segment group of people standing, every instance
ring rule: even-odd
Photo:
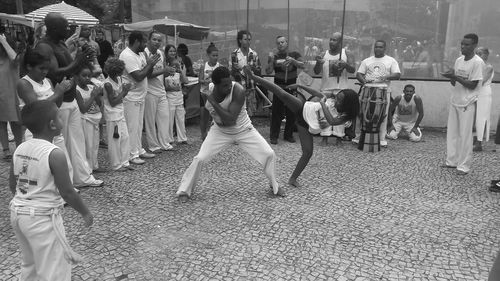
[[[28,50],[24,57],[26,75],[17,81],[16,89],[20,99],[16,116],[11,125],[18,147],[13,155],[9,186],[14,196],[10,206],[14,231],[21,247],[23,261],[21,275],[24,279],[70,280],[71,264],[80,260],[66,241],[60,213],[65,201],[81,214],[87,226],[92,224],[94,218],[73,187],[100,186],[104,183],[93,176],[98,170],[97,155],[101,118],[105,122],[110,168],[116,171],[133,170],[131,164],[140,165],[160,152],[174,150],[174,124],[178,144],[187,144],[182,86],[189,71],[173,45],[166,44],[164,53],[161,48],[163,35],[153,31],[146,40],[141,32],[131,32],[128,37],[128,46],[116,57],[98,60],[95,48],[83,43],[72,56],[65,42],[68,35],[68,22],[60,13],[49,13],[45,19],[46,35],[41,37],[33,50]],[[252,37],[250,31],[242,30],[237,35],[238,48],[232,52],[229,67],[221,66],[218,61],[218,48],[212,43],[207,49],[207,61],[199,71],[201,116],[200,126],[203,142],[198,153],[182,177],[177,193],[179,200],[184,203],[191,198],[203,165],[228,145],[237,144],[262,166],[273,194],[283,197],[286,192],[276,179],[276,155],[271,146],[253,126],[249,114],[261,93],[259,86],[274,93],[269,143],[277,145],[282,119],[286,117],[284,140],[294,143],[293,131],[298,131],[302,153],[288,181],[289,186],[300,187],[299,178],[313,154],[313,135],[320,134],[325,144],[329,135],[356,140],[355,125],[360,112],[359,94],[347,86],[347,73],[354,73],[363,87],[384,87],[387,102],[391,100],[390,81],[401,78],[397,61],[385,54],[386,42],[380,39],[374,43],[374,55],[362,61],[356,71],[353,54],[341,46],[341,33],[335,33],[330,40],[330,49],[316,58],[315,73],[322,74],[321,90],[312,89],[306,79],[299,79],[304,65],[300,53],[289,50],[287,37],[276,36],[276,52],[269,53],[266,74],[274,73],[274,83],[260,76],[261,66],[259,56],[250,46]],[[491,97],[491,91],[478,93],[491,83],[492,71],[474,52],[478,42],[477,35],[467,34],[462,41],[462,56],[458,59],[453,70],[444,74],[455,88],[450,107],[448,126],[446,167],[456,168],[459,174],[467,174],[471,168],[473,104],[483,95]],[[423,117],[423,104],[410,83],[381,113],[384,117],[380,127],[380,146],[387,146],[386,136],[393,139],[404,129],[411,141],[419,141],[422,135],[419,125]],[[16,55],[0,34],[1,49],[11,61],[15,61]],[[488,128],[489,118],[478,118],[479,128]],[[145,127],[147,148],[142,146],[143,123]],[[3,132],[4,122],[0,122],[0,140],[4,146]],[[21,119],[28,130],[24,143]],[[43,249],[40,238],[52,246]],[[29,217],[37,217],[36,227],[32,227],[34,222]],[[48,255],[56,258],[46,259]]]

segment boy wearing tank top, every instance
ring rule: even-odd
[[[81,257],[72,250],[66,238],[62,217],[63,205],[65,201],[81,214],[87,227],[91,226],[93,222],[93,216],[74,188],[70,179],[66,158],[64,152],[52,143],[52,139],[61,133],[62,124],[58,114],[58,108],[54,102],[47,100],[39,100],[24,106],[21,115],[23,123],[33,134],[33,138],[21,144],[14,153],[10,172],[9,187],[14,196],[10,203],[11,219],[11,224],[20,246],[22,257],[20,280],[71,280],[71,264],[81,261]]]

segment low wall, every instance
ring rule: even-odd
[[[449,101],[453,88],[449,82],[445,81],[400,80],[391,82],[392,98],[403,93],[403,87],[407,84],[411,84],[415,86],[415,90],[418,95],[422,97],[424,108],[424,117],[421,123],[421,127],[428,127],[445,128],[447,124]],[[500,83],[492,84],[492,90],[493,96],[491,118],[491,130],[495,132],[500,112]],[[358,81],[354,79],[349,79],[349,84],[352,89],[359,90],[359,85],[354,84]],[[315,77],[312,87],[319,89],[320,87],[321,79]]]

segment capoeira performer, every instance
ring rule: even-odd
[[[213,124],[201,146],[200,151],[183,175],[180,186],[177,193],[180,202],[187,202],[191,196],[204,163],[208,161],[225,147],[231,144],[237,144],[263,166],[265,174],[269,181],[275,195],[281,196],[285,195],[283,188],[279,187],[275,174],[275,169],[276,155],[270,146],[253,126],[246,110],[245,89],[238,83],[231,81],[230,72],[228,68],[222,66],[215,69],[212,74],[212,78],[213,84],[210,84],[207,99],[206,107],[213,119]]]
[[[258,84],[266,88],[279,97],[282,101],[296,116],[296,120],[302,151],[302,155],[297,164],[288,182],[291,186],[300,187],[297,179],[307,165],[313,153],[313,138],[312,134],[317,134],[325,127],[343,124],[347,121],[353,119],[359,113],[359,102],[357,93],[350,89],[344,89],[337,93],[336,101],[334,105],[329,107],[325,102],[326,98],[324,95],[312,88],[296,84],[287,86],[287,89],[295,89],[299,88],[303,89],[320,101],[306,101],[304,97],[300,94],[296,97],[286,92],[285,90],[271,82],[252,74],[249,68],[244,68],[245,73]]]

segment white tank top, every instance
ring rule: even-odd
[[[53,175],[50,168],[49,161],[49,155],[55,149],[59,149],[57,146],[45,140],[36,138],[23,142],[15,151],[13,157],[13,171],[17,182],[15,195],[11,202],[14,207],[54,208],[61,207],[64,203],[55,184]]]
[[[210,78],[210,83],[211,81],[211,76],[214,69],[220,66],[219,62],[218,61],[214,67],[210,66],[207,61],[204,66],[203,79],[205,80]],[[208,94],[209,90],[208,84],[201,84],[200,92]]]
[[[121,102],[113,107],[109,102],[109,95],[115,96],[120,94],[122,91],[122,79],[119,75],[117,78],[118,83],[109,77],[105,79],[104,83],[110,83],[113,89],[113,93],[109,93],[106,91],[106,87],[104,87],[103,92],[103,97],[104,113],[106,121],[118,121],[124,119],[124,112],[123,103]]]
[[[50,82],[49,79],[45,78],[41,83],[36,82],[27,75],[25,75],[25,76],[21,78],[29,82],[32,86],[35,93],[37,97],[37,100],[45,100],[54,94],[54,91]],[[20,108],[24,107],[25,103],[22,99],[18,99],[20,100]]]
[[[341,74],[337,84],[337,76],[331,76],[330,69],[330,61],[334,61],[339,60],[339,54],[335,55],[331,55],[327,50],[323,58],[325,62],[322,69],[322,81],[321,90],[325,90],[344,89],[348,88],[348,80],[347,71],[344,69]],[[347,61],[347,57],[345,49],[343,47],[342,51],[342,55],[341,59],[344,61]]]
[[[238,115],[235,126],[222,126],[222,122],[220,117],[215,110],[209,101],[207,101],[205,106],[213,118],[215,126],[219,127],[220,131],[227,134],[237,134],[243,131],[253,127],[250,119],[247,112],[246,107],[246,99]],[[219,104],[223,109],[227,110],[231,102],[234,89],[236,82],[233,81],[232,84],[231,93],[225,97],[225,99]],[[210,94],[212,93],[214,86],[213,82],[209,84],[209,90]]]
[[[87,112],[81,115],[82,119],[84,119],[98,124],[102,116],[99,106],[95,100],[94,100],[90,106]],[[94,87],[93,85],[89,85],[87,86],[87,90],[82,89],[81,87],[77,85],[76,90],[80,93],[85,103],[89,100],[91,96],[91,92],[93,91]]]
[[[418,112],[416,108],[416,104],[414,100],[415,99],[415,95],[414,93],[410,101],[408,103],[404,98],[404,94],[401,94],[401,99],[395,110],[395,117],[397,121],[411,123],[417,122],[416,121],[418,117]]]

